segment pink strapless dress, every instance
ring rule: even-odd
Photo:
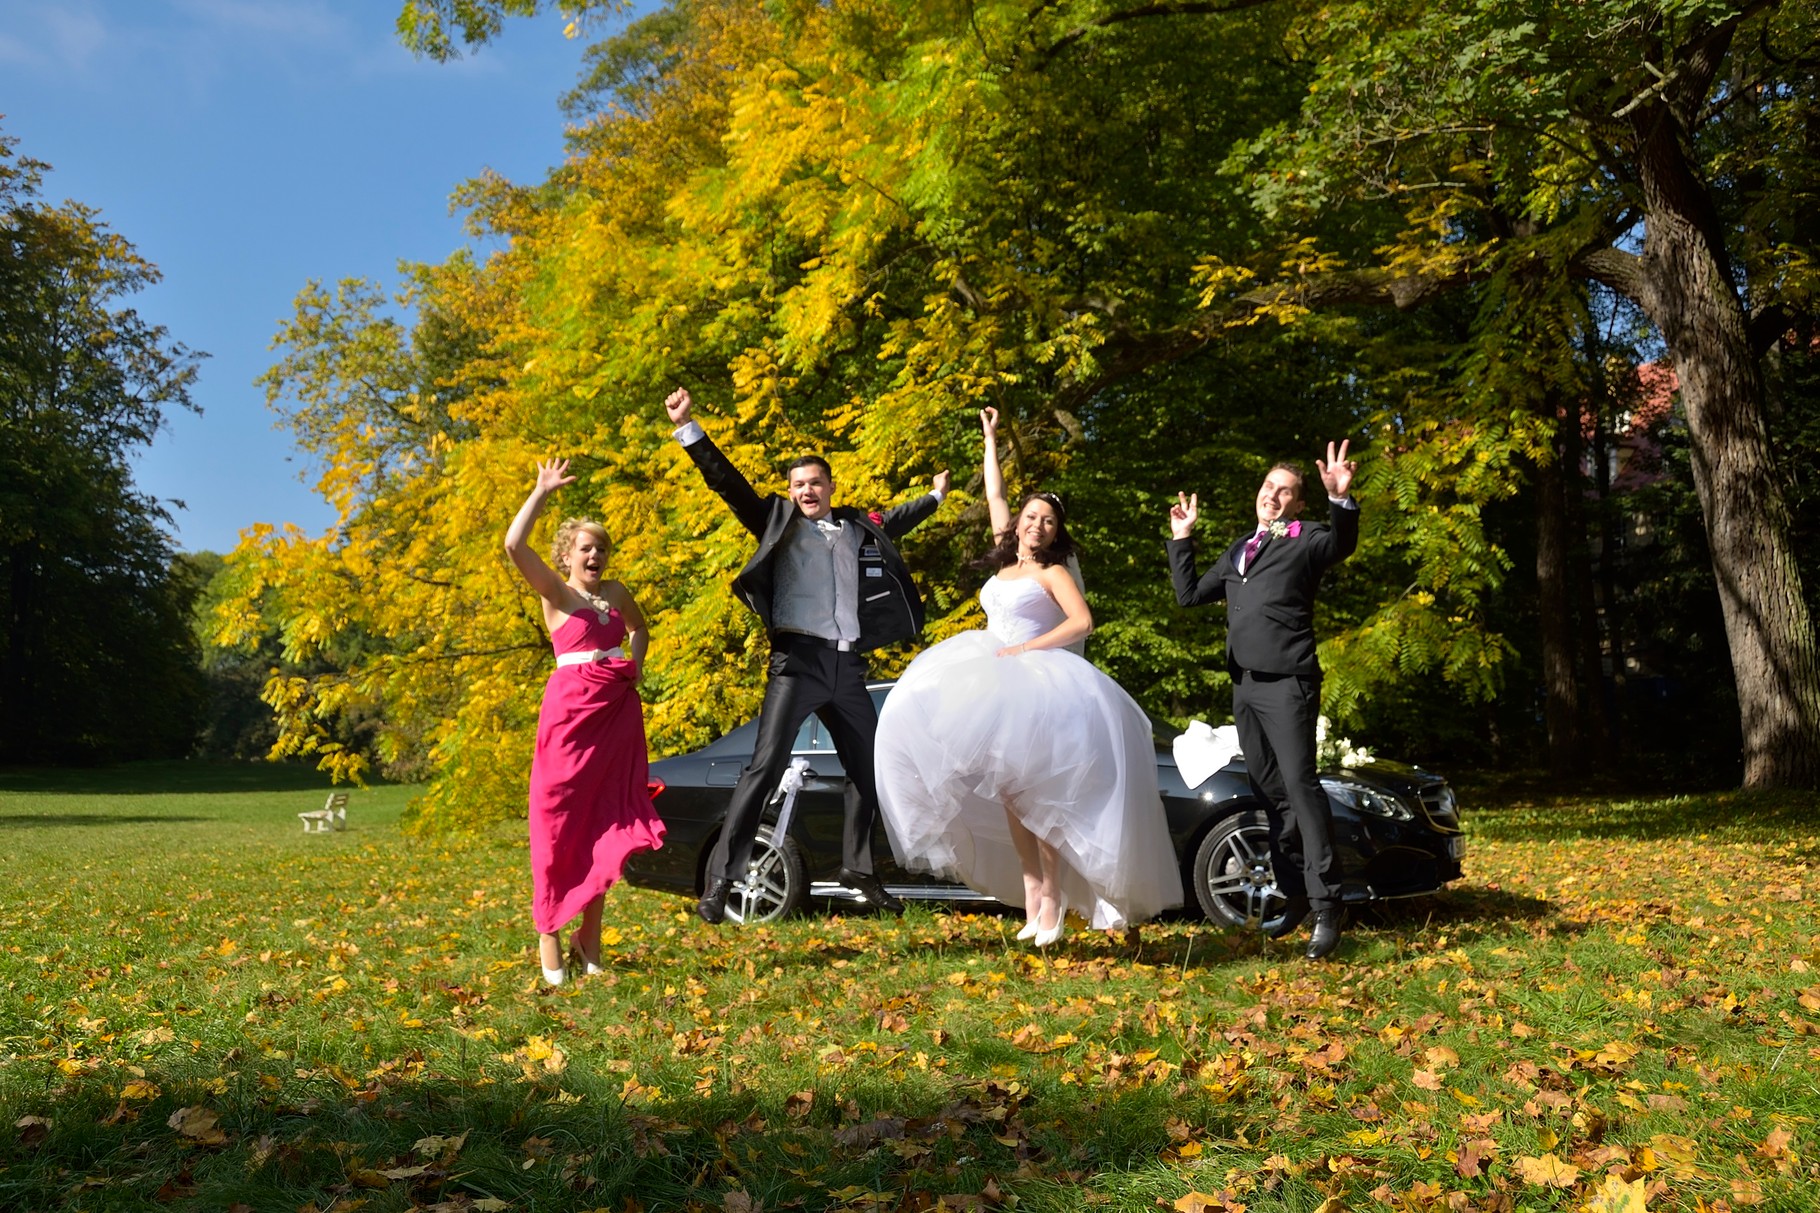
[[[615,657],[555,668],[544,689],[529,788],[529,838],[533,883],[533,920],[539,933],[554,933],[619,879],[630,854],[660,848],[666,828],[654,809],[648,790],[648,760],[635,663],[628,658]],[[556,654],[613,649],[623,641],[627,628],[616,609],[603,616],[588,610],[571,615],[551,636]]]

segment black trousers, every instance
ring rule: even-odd
[[[1331,809],[1317,777],[1315,743],[1320,696],[1319,676],[1259,673],[1232,667],[1234,722],[1254,789],[1270,810],[1272,860],[1279,888],[1291,895],[1305,892],[1313,911],[1340,906],[1340,889],[1335,863]]]
[[[877,713],[866,687],[867,665],[861,653],[836,651],[811,638],[775,635],[753,758],[736,783],[723,828],[706,868],[708,876],[744,877],[764,806],[789,762],[793,740],[811,713],[819,716],[828,730],[848,778],[843,837],[843,868],[861,873],[872,874],[872,835],[878,811],[874,759]]]

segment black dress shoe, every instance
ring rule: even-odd
[[[708,884],[696,907],[698,916],[708,925],[718,925],[723,922],[725,915],[725,908],[732,886],[732,879],[725,877],[712,877]]]
[[[873,874],[844,869],[839,873],[842,883],[858,891],[867,904],[900,916],[905,910],[904,903],[889,893]]]
[[[1304,955],[1311,960],[1318,960],[1327,957],[1337,949],[1342,938],[1343,911],[1336,907],[1315,911],[1311,937]]]

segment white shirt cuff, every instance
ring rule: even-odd
[[[1349,495],[1345,497],[1334,497],[1330,495],[1329,498],[1330,504],[1351,510],[1358,510],[1359,507],[1354,499]]]
[[[931,489],[929,495],[935,498],[938,504],[944,500],[946,494],[942,490]]]
[[[686,447],[706,437],[705,432],[697,421],[692,419],[674,430],[673,437]]]

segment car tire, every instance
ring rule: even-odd
[[[1192,868],[1192,881],[1197,901],[1207,917],[1218,924],[1257,929],[1276,939],[1292,931],[1308,913],[1306,897],[1285,895],[1277,886],[1270,855],[1268,818],[1263,810],[1252,808],[1233,813],[1215,823],[1198,846]]]
[[[757,887],[748,896],[743,887],[744,881],[737,882],[727,901],[726,920],[745,925],[775,922],[798,912],[807,901],[809,884],[805,859],[795,840],[785,836],[779,846],[773,837],[773,827],[768,824],[760,827],[753,845],[751,865],[758,873]]]

